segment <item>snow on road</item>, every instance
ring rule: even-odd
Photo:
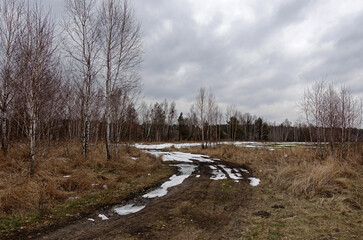
[[[187,178],[192,174],[197,167],[198,166],[193,165],[181,164],[177,164],[179,165],[174,165],[179,168],[179,172],[181,172],[181,175],[174,175],[166,182],[161,185],[161,187],[148,193],[142,196],[145,198],[150,198],[161,197],[167,194],[168,190],[168,188],[179,185]]]
[[[242,179],[242,172],[248,173],[248,170],[241,168],[240,169],[234,168],[230,168],[224,165],[219,163],[220,159],[212,158],[206,155],[186,153],[182,152],[165,152],[153,150],[144,150],[148,153],[153,155],[157,157],[161,157],[163,161],[167,162],[190,163],[190,164],[207,163],[212,164],[208,166],[212,169],[212,175],[209,179],[216,180],[221,180],[230,178],[237,182]],[[186,176],[183,180],[187,178]],[[162,189],[158,191],[163,191]],[[147,194],[145,195],[152,196]]]
[[[240,147],[255,148],[266,148],[270,150],[275,150],[275,148],[284,148],[300,146],[312,147],[317,143],[305,142],[247,142],[236,141],[232,142],[219,142],[218,145],[232,145]],[[173,147],[177,149],[184,148],[188,148],[192,147],[201,146],[201,143],[182,143],[178,144],[170,143],[164,143],[162,144],[150,144],[152,145],[144,144],[135,144],[134,146],[137,148],[145,150],[160,150]],[[327,143],[323,143],[321,144],[325,144]],[[215,143],[212,144],[215,145]]]
[[[110,219],[108,217],[103,214],[99,214],[98,217],[101,218],[102,221]]]
[[[237,182],[243,178],[242,173],[249,173],[248,170],[241,168],[229,168],[226,164],[222,164],[220,160],[215,158],[212,158],[206,155],[186,153],[173,151],[173,152],[160,151],[160,150],[174,146],[176,148],[199,146],[201,143],[176,144],[166,143],[165,144],[151,145],[145,145],[135,144],[135,147],[145,150],[145,152],[157,157],[161,157],[163,161],[172,163],[169,165],[178,167],[178,173],[170,177],[168,181],[164,182],[160,187],[145,194],[141,197],[143,204],[136,204],[128,202],[126,205],[119,207],[115,207],[113,211],[120,215],[126,215],[138,212],[145,208],[148,203],[151,199],[164,196],[168,193],[168,189],[181,184],[197,170],[200,164],[206,164],[211,169],[211,175],[210,179],[215,180],[231,179]],[[259,185],[260,179],[250,177],[250,185],[255,186]],[[108,219],[105,215],[101,214],[99,216],[103,221]],[[199,178],[201,175],[197,173],[196,177]]]
[[[256,186],[259,185],[260,181],[260,179],[251,177],[247,179],[251,180],[250,181],[250,185],[252,186]]]
[[[212,170],[212,177],[209,179],[216,180],[220,180],[227,179],[227,177],[221,170],[214,166],[209,166]]]
[[[117,214],[122,215],[127,215],[133,213],[135,213],[142,210],[142,209],[146,207],[144,206],[137,206],[133,204],[130,204],[120,207],[115,208],[114,210]]]

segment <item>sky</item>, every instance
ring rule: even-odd
[[[243,113],[247,112],[259,116],[270,122],[280,123],[287,118],[293,122],[300,119],[299,103],[303,97],[304,89],[315,81],[325,78],[337,86],[344,85],[350,88],[353,94],[359,98],[363,98],[363,0],[344,1],[330,0],[313,1],[305,0],[276,0],[272,1],[254,0],[132,0],[136,19],[142,26],[143,62],[140,67],[143,98],[150,103],[166,99],[170,102],[174,100],[178,111],[187,113],[194,102],[199,88],[203,87],[213,92],[220,107],[225,110],[228,106],[233,105]],[[64,0],[46,0],[57,18],[62,15]]]

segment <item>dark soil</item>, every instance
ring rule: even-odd
[[[241,236],[235,234],[235,229],[239,233],[243,231],[245,223],[235,222],[241,217],[236,217],[237,211],[239,215],[242,209],[246,209],[250,203],[250,197],[252,192],[252,188],[247,180],[248,176],[244,176],[244,181],[236,182],[230,179],[218,181],[210,180],[211,172],[207,165],[201,164],[198,169],[180,185],[169,189],[169,193],[165,196],[154,200],[150,203],[140,212],[124,216],[120,216],[113,212],[113,208],[97,212],[91,215],[49,232],[50,231],[35,232],[27,236],[21,236],[20,240],[25,237],[29,239],[233,239],[237,239]],[[98,217],[99,213],[104,214],[110,219],[103,221]],[[94,222],[87,219],[94,218]],[[196,178],[199,173],[201,176]]]

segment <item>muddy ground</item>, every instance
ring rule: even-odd
[[[251,196],[253,189],[249,184],[248,176],[244,176],[244,180],[237,182],[231,179],[215,181],[210,179],[211,175],[211,171],[209,167],[201,164],[198,169],[180,185],[170,189],[169,193],[165,196],[155,199],[139,212],[123,216],[120,216],[113,212],[113,208],[97,212],[87,217],[55,230],[51,230],[39,232],[35,232],[26,236],[20,236],[21,240],[25,237],[29,239],[239,239],[245,227],[246,223],[243,219],[243,212],[248,210],[248,205],[252,203]],[[98,216],[99,213],[105,214],[110,219],[102,221]],[[95,219],[93,223],[89,218]]]

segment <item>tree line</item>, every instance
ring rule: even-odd
[[[6,155],[11,142],[25,142],[30,163],[30,173],[34,172],[37,155],[50,145],[56,143],[67,144],[68,155],[72,157],[73,142],[81,142],[84,157],[88,158],[89,146],[104,141],[107,159],[112,159],[118,154],[119,144],[123,142],[146,141],[201,141],[203,147],[225,140],[236,141],[299,141],[330,142],[333,149],[335,142],[361,141],[360,130],[362,123],[362,103],[345,87],[338,89],[323,82],[317,83],[306,91],[301,106],[306,121],[293,124],[286,119],[282,124],[271,123],[260,117],[240,112],[234,104],[222,112],[213,93],[203,88],[198,89],[194,102],[187,113],[178,113],[175,102],[170,103],[166,100],[149,104],[140,101],[140,78],[138,72],[142,57],[142,49],[140,29],[129,0],[66,0],[66,11],[67,15],[61,24],[55,24],[50,15],[38,1],[12,0],[1,0],[0,9],[0,98],[2,153]]]
[[[117,140],[120,131],[118,122],[127,107],[136,101],[140,88],[138,67],[142,59],[142,50],[139,25],[135,19],[133,10],[128,0],[69,0],[65,1],[67,15],[61,24],[55,24],[52,19],[50,13],[46,11],[39,1],[11,0],[0,0],[0,100],[2,151],[6,156],[10,140],[21,140],[26,138],[31,162],[30,172],[34,172],[35,157],[46,140],[66,139],[72,143],[73,138],[81,138],[85,158],[87,159],[92,132],[97,135],[101,117],[106,129],[105,139],[108,159],[112,159],[111,134]]]

